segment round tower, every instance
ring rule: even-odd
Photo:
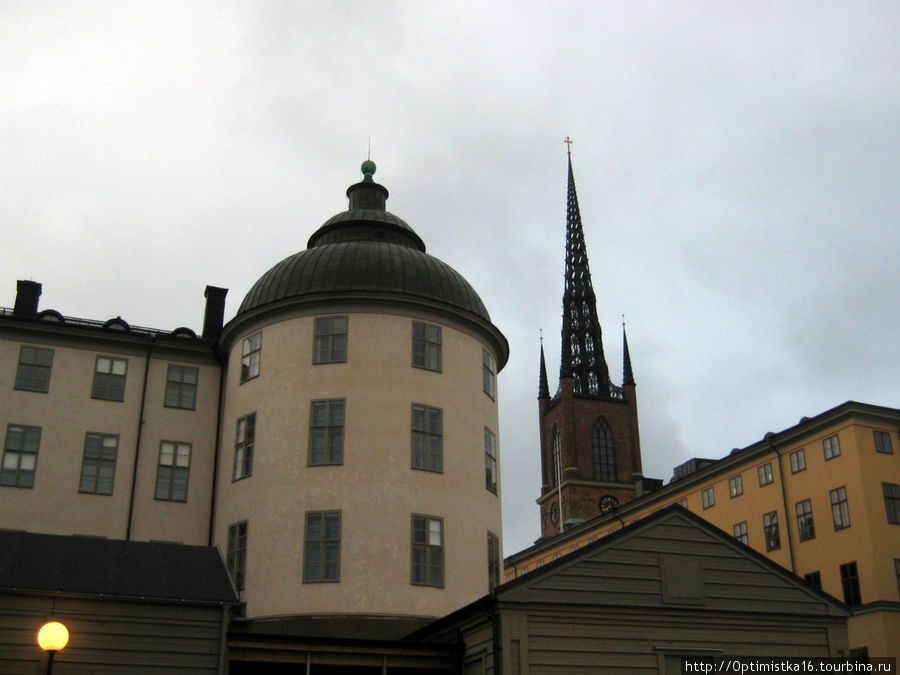
[[[349,209],[330,218],[311,235],[306,248],[275,265],[251,287],[234,318],[224,328],[219,343],[226,359],[214,533],[251,618],[301,615],[440,616],[487,593],[499,576],[501,523],[496,375],[508,359],[508,345],[473,288],[457,271],[426,252],[424,242],[408,224],[385,209],[388,190],[374,181],[375,163],[363,163],[363,180],[348,188]]]

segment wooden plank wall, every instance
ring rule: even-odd
[[[40,663],[46,663],[36,643],[36,631],[52,615],[68,627],[71,636],[68,646],[54,660],[54,673],[157,673],[169,672],[189,675],[218,672],[223,615],[220,607],[73,598],[57,598],[54,602],[50,597],[26,594],[0,593],[0,673],[40,673]]]

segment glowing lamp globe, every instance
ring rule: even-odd
[[[37,641],[40,647],[46,651],[58,651],[63,649],[67,644],[69,638],[69,634],[66,626],[54,620],[43,625],[40,629],[37,636]]]

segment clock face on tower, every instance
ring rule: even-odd
[[[559,523],[559,504],[552,504],[550,511],[550,517],[551,521],[555,524]]]
[[[619,501],[614,495],[604,495],[599,501],[599,505],[601,513],[604,513],[614,508],[618,505]]]

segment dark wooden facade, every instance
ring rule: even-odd
[[[673,506],[497,588],[496,593],[418,632],[418,638],[461,643],[464,674],[501,673],[508,675],[547,673],[657,673],[680,672],[681,657],[747,656],[752,657],[822,657],[847,655],[847,609],[842,603],[810,587],[795,576],[679,506]]]

